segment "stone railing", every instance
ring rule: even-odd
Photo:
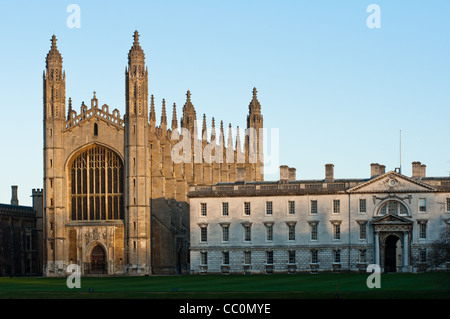
[[[271,182],[273,183],[254,183],[245,184],[240,183],[226,184],[223,185],[219,184],[207,186],[191,186],[189,189],[189,195],[193,197],[209,195],[213,196],[226,195],[251,194],[255,195],[262,194],[260,195],[269,194],[300,193],[307,193],[311,192],[318,193],[324,193],[344,191],[350,187],[349,183],[345,182],[333,183],[318,182],[314,183],[309,182],[285,183]]]

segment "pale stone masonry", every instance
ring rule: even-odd
[[[68,264],[80,265],[82,274],[124,275],[177,274],[189,272],[189,203],[187,195],[189,185],[205,185],[236,180],[238,167],[246,167],[246,180],[263,181],[262,148],[258,138],[256,159],[250,150],[253,141],[246,135],[242,149],[239,134],[233,141],[230,123],[226,137],[223,122],[216,126],[214,117],[208,133],[204,114],[201,135],[197,131],[197,117],[190,91],[187,92],[180,123],[178,122],[176,104],[172,105],[172,124],[168,125],[166,111],[166,100],[162,99],[161,119],[157,125],[154,96],[149,89],[149,73],[145,61],[145,55],[139,41],[138,31],[133,34],[133,43],[128,55],[128,64],[125,69],[125,115],[121,115],[119,111],[99,102],[96,91],[87,106],[83,101],[78,113],[73,107],[71,97],[66,102],[66,77],[55,35],[51,40],[51,48],[46,59],[46,67],[43,75],[44,181],[43,189],[44,205],[44,258],[43,273],[47,276],[65,276]],[[256,89],[253,94],[248,109],[246,128],[259,134],[264,124]],[[177,149],[186,156],[183,162],[174,161],[172,150],[182,142],[192,142],[187,148]],[[199,156],[197,150],[204,151],[213,148],[210,154],[220,158],[211,162]],[[223,159],[219,151],[223,150]]]
[[[431,242],[444,230],[448,230],[450,219],[450,177],[430,178],[425,176],[425,165],[414,161],[412,178],[401,174],[397,170],[386,173],[383,165],[371,164],[371,177],[364,179],[334,179],[334,165],[328,163],[325,167],[325,178],[321,180],[296,180],[295,169],[280,166],[280,181],[250,182],[242,180],[231,183],[220,183],[210,186],[192,186],[188,195],[190,199],[191,237],[191,273],[248,273],[338,271],[366,271],[368,264],[378,264],[383,271],[415,272],[424,268],[428,263]]]

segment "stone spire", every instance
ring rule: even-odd
[[[133,62],[140,62],[144,63],[145,57],[144,51],[140,45],[139,40],[139,36],[138,31],[135,31],[133,36],[134,40],[133,45],[130,50],[128,55],[128,59],[130,64]]]
[[[213,116],[212,120],[211,135],[211,140],[210,138],[211,143],[215,142],[216,140],[215,124],[215,120]]]
[[[206,135],[207,130],[206,121],[206,114],[203,114],[202,132],[202,139],[206,141],[207,139],[207,135]]]
[[[238,154],[242,152],[240,139],[240,135],[239,126],[237,126],[236,137],[236,145],[235,150],[236,148],[236,153]]]
[[[174,102],[173,106],[172,119],[172,127],[171,125],[172,131],[173,131],[178,128],[177,117],[176,109],[176,105]]]
[[[55,35],[53,35],[51,41],[52,43],[51,48],[48,54],[47,53],[46,64],[47,69],[48,69],[53,66],[61,66],[62,68],[62,57],[58,49],[56,44],[57,40]]]
[[[165,105],[165,99],[163,99],[162,102],[162,106],[161,123],[161,127],[162,127],[166,128],[167,126],[166,108]]]
[[[43,80],[44,84],[44,118],[55,118],[64,120],[66,116],[65,107],[65,74],[62,69],[62,57],[56,45],[57,40],[54,34],[51,39],[51,48],[46,57],[46,69],[44,72],[44,76]]]
[[[224,146],[225,144],[225,139],[224,132],[223,121],[221,121],[220,124],[219,141],[219,145]]]
[[[227,148],[231,150],[232,148],[233,150],[233,145],[232,130],[232,126],[230,122],[229,124],[228,133]]]
[[[156,115],[154,101],[154,97],[155,96],[151,95],[151,104],[149,117],[150,123],[153,126],[155,126],[156,120]]]
[[[70,120],[70,118],[72,110],[72,101],[71,97],[69,97],[68,102],[68,107],[67,120]]]
[[[253,89],[253,96],[251,101],[249,105],[249,112],[255,114],[260,114],[261,112],[261,106],[258,100],[257,95],[257,91],[255,87]]]
[[[126,112],[127,116],[135,116],[145,118],[148,122],[148,70],[145,65],[145,55],[139,43],[139,35],[136,30],[134,33],[134,41],[128,55],[128,66],[126,70],[126,88],[125,92],[126,98]]]
[[[194,107],[191,101],[191,94],[189,90],[188,90],[186,95],[187,97],[186,102],[183,108],[183,113],[181,121],[181,127],[188,129],[191,133],[191,135],[193,138],[195,129],[194,128],[196,120],[196,112]]]

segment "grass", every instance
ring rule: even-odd
[[[255,298],[288,299],[296,298],[305,299],[320,299],[335,298],[337,290],[340,299],[368,298],[435,299],[450,299],[450,273],[411,273],[381,274],[381,288],[368,289],[366,282],[369,274],[334,273],[326,274],[298,274],[292,275],[284,274],[262,275],[207,275],[173,276],[121,277],[81,277],[81,289],[69,289],[66,284],[66,278],[28,277],[11,278],[7,277],[0,277],[0,298],[67,299],[101,298],[106,299],[124,298],[135,299],[149,298],[154,299],[195,299],[199,298],[204,299],[251,299]],[[89,292],[89,288],[93,288],[94,292]]]

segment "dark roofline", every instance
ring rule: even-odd
[[[7,204],[0,204],[0,211],[4,211],[23,212],[27,213],[31,212],[34,213],[35,211],[35,209],[33,207],[29,206],[13,205]]]

